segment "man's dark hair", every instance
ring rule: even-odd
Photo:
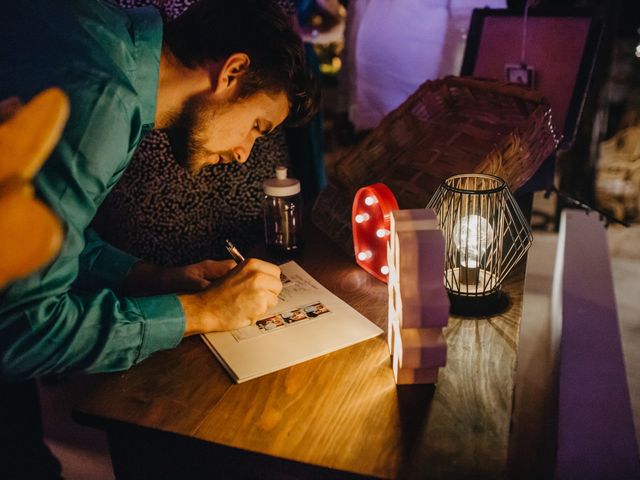
[[[250,59],[250,66],[240,81],[240,95],[244,98],[260,91],[273,94],[282,91],[286,93],[290,108],[287,124],[298,125],[305,124],[318,109],[320,93],[319,84],[305,68],[304,51],[301,40],[294,31],[290,20],[274,0],[200,0],[182,15],[165,26],[164,41],[174,55],[188,68],[202,67],[209,61],[224,60],[234,53],[246,53]]]

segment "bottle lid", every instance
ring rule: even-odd
[[[276,166],[276,177],[267,180],[263,182],[263,190],[266,195],[278,197],[282,197],[294,195],[300,192],[300,181],[294,178],[287,178],[287,168],[284,166]]]

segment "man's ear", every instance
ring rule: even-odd
[[[250,60],[248,55],[244,53],[232,53],[224,62],[217,75],[217,83],[214,88],[215,93],[221,93],[229,89],[233,90],[238,86],[238,81],[247,71],[250,64]]]

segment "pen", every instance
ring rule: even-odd
[[[240,253],[236,246],[228,239],[227,240],[226,238],[225,243],[226,248],[233,259],[239,264],[245,261],[245,260],[244,256]]]
[[[227,250],[234,260],[239,264],[245,261],[244,257],[230,240],[226,238],[225,242],[225,246]],[[280,277],[281,282],[286,280],[285,275],[281,272]]]

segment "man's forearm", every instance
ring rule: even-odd
[[[84,233],[84,240],[85,244],[79,258],[79,274],[75,284],[85,290],[96,290],[107,288],[120,291],[133,265],[139,262],[139,259],[103,241],[97,233],[91,229],[87,229]]]
[[[167,284],[166,273],[166,268],[159,266],[140,260],[133,265],[126,277],[123,284],[122,291],[123,295],[140,297],[144,296],[159,295],[175,292]]]
[[[0,305],[0,379],[23,380],[47,374],[72,371],[93,372],[102,372],[126,369],[156,351],[175,347],[184,335],[184,314],[177,298],[172,295],[149,298],[124,298],[116,296],[112,291],[104,290],[94,295],[77,295],[70,293],[42,297],[25,303],[20,296],[9,290]],[[20,284],[16,283],[10,289],[19,288]]]
[[[204,300],[199,294],[184,294],[182,295],[178,295],[178,300],[180,301],[185,317],[185,336],[188,336],[218,330],[212,321],[207,322],[204,316],[208,309]]]

